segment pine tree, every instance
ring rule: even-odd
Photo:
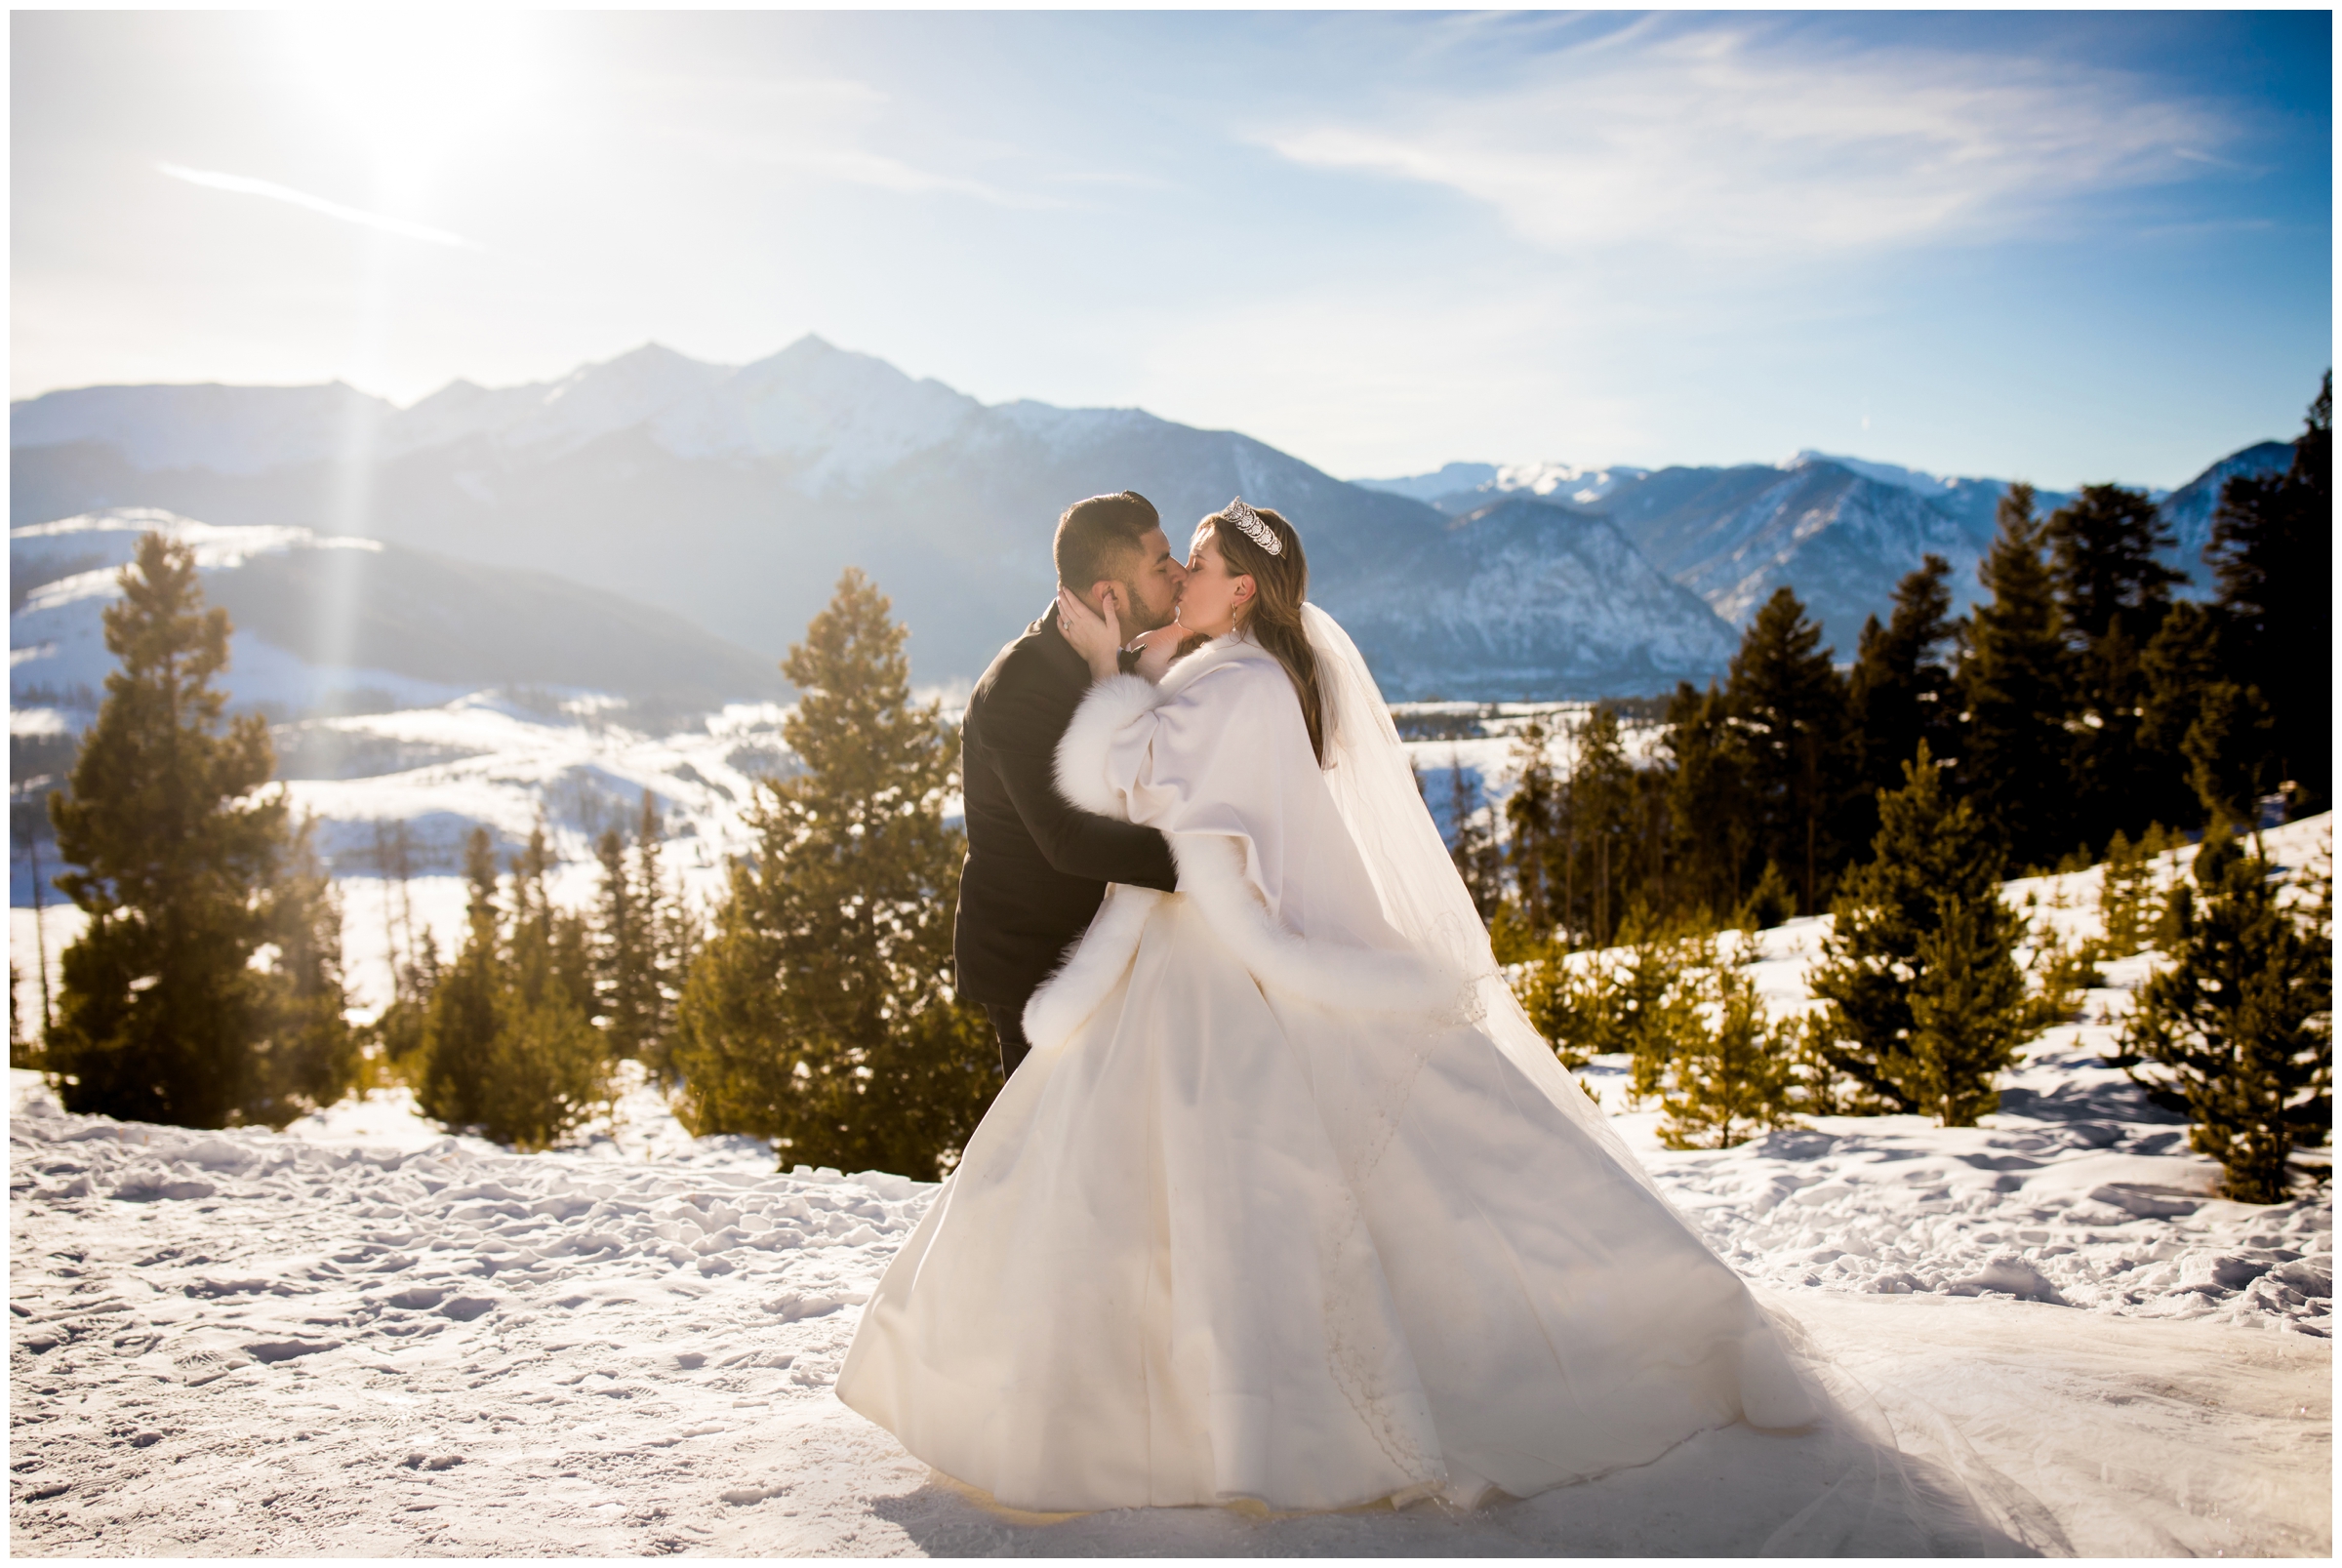
[[[1655,1094],[1662,1072],[1686,1028],[1693,1004],[1688,978],[1699,953],[1699,938],[1637,907],[1625,923],[1623,946],[1571,957],[1553,954],[1527,968],[1523,1008],[1567,1067],[1576,1068],[1595,1056],[1625,1053],[1633,1058],[1636,1096]]]
[[[1734,915],[1731,924],[1738,929],[1753,933],[1777,926],[1796,915],[1795,895],[1778,863],[1768,858],[1755,885]]]
[[[2163,922],[2166,903],[2155,857],[2162,853],[2166,840],[2158,824],[2135,844],[2119,830],[2110,843],[2102,875],[2099,903],[2101,940],[2105,954],[2115,957],[2125,957],[2154,946]]]
[[[1867,816],[1877,790],[1900,787],[1902,766],[1924,741],[1938,756],[1945,755],[1952,733],[1954,701],[1948,658],[1957,630],[1951,619],[1950,563],[1940,555],[1926,554],[1921,568],[1905,575],[1897,584],[1889,623],[1882,628],[1874,616],[1865,623],[1849,686],[1849,723],[1857,747],[1862,816]],[[1862,823],[1859,839],[1866,842],[1876,824]]]
[[[1465,768],[1460,759],[1451,755],[1448,816],[1451,824],[1450,855],[1483,923],[1491,920],[1504,900],[1503,853],[1488,825],[1485,800],[1476,772]]]
[[[2310,409],[2287,474],[2274,478],[2233,477],[2224,487],[2204,555],[2216,582],[2220,616],[2227,625],[2228,678],[2240,691],[2253,693],[2270,717],[2266,727],[2238,738],[2261,748],[2260,754],[2230,759],[2213,771],[2265,775],[2271,782],[2295,784],[2295,815],[2325,809],[2332,799],[2332,665],[2312,636],[2329,624],[2334,517],[2331,496],[2331,371]]]
[[[618,1059],[640,1060],[655,1029],[658,1007],[656,962],[657,934],[652,913],[641,906],[634,867],[628,862],[625,834],[614,826],[603,831],[595,845],[600,870],[594,927],[594,964],[599,1014],[611,1054]]]
[[[1730,713],[1740,730],[1756,822],[1756,853],[1788,868],[1805,913],[1817,912],[1826,891],[1826,868],[1837,855],[1837,820],[1845,790],[1848,743],[1845,686],[1832,664],[1832,650],[1820,646],[1821,633],[1792,590],[1784,586],[1759,609],[1731,663],[1725,693]]]
[[[995,1048],[981,1013],[956,998],[949,983],[951,917],[965,842],[943,819],[943,801],[955,783],[955,745],[935,705],[911,704],[903,630],[889,620],[889,603],[860,571],[851,569],[782,667],[801,697],[783,733],[805,772],[787,781],[769,781],[750,818],[758,848],[735,865],[713,933],[693,963],[680,1007],[673,1054],[685,1084],[680,1110],[696,1132],[741,1132],[773,1139],[785,1162],[885,1169],[926,1178],[947,1171],[989,1104],[996,1084]]]
[[[2172,967],[2148,981],[2123,1035],[2121,1065],[2160,1102],[2184,1108],[2192,1120],[2192,1146],[2223,1164],[2225,1195],[2244,1203],[2278,1203],[2287,1195],[2287,1157],[2292,1146],[2322,1143],[2331,1122],[2332,901],[2330,867],[2311,888],[2308,905],[2289,905],[2274,865],[2243,851],[2217,822],[2199,850],[2193,869],[2195,898],[2185,901]]]
[[[465,842],[464,872],[469,889],[464,942],[431,992],[424,1027],[416,1088],[418,1103],[424,1114],[451,1127],[477,1126],[487,1121],[500,1025],[499,1010],[508,985],[497,895],[499,881],[492,836],[485,826],[474,826]]]
[[[2196,712],[2181,743],[2180,752],[2187,766],[2186,778],[2207,822],[2225,822],[2242,829],[2258,824],[2258,797],[2279,783],[2276,746],[2276,724],[2257,687],[2241,687],[2230,680],[2214,680],[2199,691]]]
[[[261,1031],[254,1043],[253,1084],[247,1117],[278,1127],[313,1109],[339,1102],[357,1083],[358,1038],[348,1024],[342,964],[343,914],[335,885],[316,851],[314,819],[304,819],[296,830],[268,900],[268,932],[274,950],[267,965]]]
[[[1701,964],[1699,1006],[1668,1064],[1660,1140],[1670,1148],[1729,1147],[1764,1129],[1793,1124],[1800,1023],[1772,1021],[1751,977],[1739,966],[1723,962],[1710,942]]]
[[[542,824],[513,863],[509,916],[497,903],[499,881],[491,835],[477,826],[467,839],[465,872],[470,889],[465,944],[432,993],[423,1048],[418,1102],[426,1114],[453,1128],[472,1128],[499,1142],[529,1149],[545,1147],[581,1124],[607,1096],[605,1048],[590,1020],[593,991],[584,920],[552,907],[545,884],[553,863]]]
[[[1548,731],[1533,717],[1516,737],[1513,752],[1515,784],[1504,806],[1510,832],[1505,854],[1514,884],[1513,923],[1533,941],[1551,940],[1564,914],[1562,893],[1554,876],[1561,858],[1562,784],[1555,774]]]
[[[2170,771],[2140,734],[2148,681],[2142,655],[2172,607],[2171,590],[2188,580],[2160,559],[2175,540],[2159,507],[2143,492],[2094,484],[2049,517],[2041,532],[2067,648],[2070,762],[2076,832],[2094,845],[2118,828],[2138,829],[2172,807]]]
[[[1576,727],[1571,767],[1565,784],[1568,823],[1560,847],[1567,860],[1563,879],[1567,897],[1561,923],[1569,930],[1586,932],[1595,946],[1606,945],[1613,940],[1625,903],[1623,892],[1636,868],[1633,863],[1637,787],[1635,770],[1627,755],[1617,711],[1607,704],[1595,706]]]
[[[546,884],[553,863],[542,824],[513,864],[513,917],[505,963],[508,983],[498,999],[497,1033],[482,1120],[489,1137],[526,1148],[544,1148],[585,1121],[608,1098],[606,1047],[590,1021],[594,997],[586,920],[552,905]]]
[[[2024,980],[2013,960],[2013,920],[1997,897],[1940,901],[1937,924],[1918,938],[1915,977],[1909,988],[1911,1072],[1904,1089],[1918,1110],[1935,1116],[1940,1126],[1969,1127],[1999,1106],[1993,1079],[2015,1062],[2017,1049],[2033,1031]]]
[[[664,869],[663,842],[666,833],[655,797],[646,789],[637,823],[635,854],[637,909],[642,910],[651,949],[650,984],[645,992],[643,1058],[661,1082],[674,1082],[670,1049],[682,985],[700,937],[698,920],[686,901],[680,878],[670,881]]]
[[[339,1017],[338,978],[323,960],[321,924],[304,938],[278,923],[322,917],[299,891],[283,902],[274,895],[292,841],[283,795],[262,792],[275,768],[265,722],[256,714],[225,718],[226,695],[213,680],[227,667],[230,628],[224,610],[205,608],[192,549],[147,534],[120,578],[124,597],[103,612],[104,642],[121,665],[107,677],[101,714],[81,743],[68,789],[49,799],[59,851],[73,869],[56,882],[90,918],[84,933],[62,955],[60,1010],[45,1056],[68,1110],[200,1127],[288,1120],[334,1081],[334,1049],[288,1018]],[[290,936],[312,945],[291,972],[253,967],[262,944]],[[285,1053],[316,1065],[286,1080],[262,1067],[260,1048],[297,1040]]]
[[[9,1021],[10,1065],[12,1069],[37,1066],[37,1056],[26,1036],[20,1008],[22,975],[13,958],[10,963]]]
[[[1870,862],[1848,874],[1811,985],[1816,996],[1831,1005],[1826,1057],[1867,1092],[1902,1110],[1938,1112],[1964,1104],[1968,1089],[1945,1087],[1973,1059],[1967,1041],[1997,1039],[1998,1022],[1976,1019],[1971,1036],[1951,1034],[1948,1020],[1938,1015],[1938,1045],[1920,1041],[1914,994],[1951,996],[1955,990],[1998,1004],[2006,1000],[2003,979],[2014,971],[2015,918],[1999,902],[2000,851],[1969,801],[1949,801],[1937,767],[1925,746],[1906,769],[1905,788],[1879,796],[1880,824]],[[1964,974],[1928,981],[1930,958],[1958,962]],[[1931,1062],[1930,1052],[1953,1053]]]
[[[1961,794],[1973,802],[1983,826],[2019,865],[2047,864],[2070,846],[2068,712],[2065,634],[2048,567],[2042,557],[2042,528],[2033,515],[2033,488],[2019,483],[1999,503],[1998,536],[1978,574],[1992,599],[1975,610],[1956,677],[1966,715],[1956,773]]]
[[[1756,813],[1750,792],[1746,749],[1724,695],[1713,685],[1704,693],[1680,682],[1670,704],[1661,744],[1665,757],[1670,862],[1676,867],[1680,908],[1721,912],[1741,906],[1756,838]]]

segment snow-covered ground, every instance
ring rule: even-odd
[[[15,1073],[12,1125],[12,1547],[22,1553],[1396,1554],[1737,1553],[1811,1545],[1794,1523],[1844,1467],[1811,1439],[1715,1431],[1637,1470],[1462,1516],[1432,1508],[1266,1519],[1203,1508],[1050,1519],[1004,1513],[921,1467],[829,1392],[863,1300],[936,1188],[888,1174],[775,1173],[768,1149],[748,1139],[690,1140],[649,1088],[636,1084],[613,1127],[536,1157],[438,1134],[393,1090],[271,1132],[201,1133],[64,1115],[34,1074]],[[2100,1056],[2147,963],[2115,964],[2081,1023],[2038,1039],[1982,1128],[1944,1131],[1916,1118],[1831,1118],[1713,1153],[1658,1149],[1653,1112],[1625,1107],[1623,1062],[1590,1069],[1662,1185],[1764,1296],[1791,1313],[1908,1451],[1952,1465],[2018,1542],[2089,1555],[2331,1551],[2331,1184],[2306,1159],[2297,1200],[2262,1209],[2209,1198],[2215,1169]],[[1756,978],[1776,1007],[1799,1006],[1819,921],[1766,932]],[[2089,874],[2011,886],[2047,919],[2088,924]],[[2320,819],[2270,835],[2287,864],[2320,853],[2330,824]]]

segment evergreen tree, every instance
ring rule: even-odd
[[[1826,1058],[1869,1094],[1902,1110],[1942,1114],[1968,1103],[1974,1063],[1989,1059],[2000,1023],[1979,1017],[1955,1034],[1945,1009],[1956,994],[1998,1006],[2007,1002],[2006,975],[2015,975],[2016,921],[1999,900],[2000,851],[1969,801],[1950,802],[1932,758],[1924,746],[1906,770],[1905,788],[1881,794],[1872,861],[1849,874],[1811,984],[1816,996],[1831,1005]],[[1923,1041],[1913,1002],[1920,994],[1934,999],[1935,1035]],[[1929,961],[1957,962],[1959,971],[1929,980]]]
[[[1563,860],[1561,840],[1564,786],[1555,774],[1548,731],[1533,717],[1516,737],[1513,753],[1516,782],[1504,806],[1510,831],[1506,854],[1514,891],[1513,914],[1518,929],[1536,942],[1551,939],[1564,915],[1562,892],[1554,875]]]
[[[655,795],[645,789],[630,856],[624,833],[615,827],[604,831],[595,848],[601,871],[592,928],[594,976],[600,1016],[614,1057],[641,1060],[663,1082],[673,1079],[666,1050],[694,932],[678,889],[667,884],[662,869],[661,844],[664,834]]]
[[[2258,797],[2280,783],[2275,722],[2257,687],[2241,687],[2230,680],[2214,680],[2198,692],[2196,711],[2180,745],[2181,755],[2187,766],[2186,780],[2200,803],[2205,822],[2225,822],[2242,829],[2258,825]]]
[[[2050,864],[2070,846],[2067,713],[2064,630],[2029,485],[2018,484],[2000,501],[1997,540],[1979,569],[1980,582],[1993,597],[1974,611],[1957,679],[1965,714],[1957,771],[1961,794],[1971,801],[1986,831],[2022,866]]]
[[[1494,916],[1504,899],[1503,853],[1487,823],[1486,802],[1475,772],[1466,769],[1458,758],[1450,756],[1449,819],[1452,824],[1450,853],[1459,873],[1484,924]]]
[[[2135,843],[2119,830],[2109,845],[2101,881],[2099,906],[2102,950],[2110,957],[2125,957],[2157,945],[2165,923],[2167,905],[2158,861],[2172,845],[2159,824]]]
[[[1571,931],[1586,933],[1594,945],[1606,946],[1616,934],[1616,916],[1624,912],[1623,891],[1639,868],[1633,864],[1637,794],[1635,772],[1627,755],[1617,711],[1606,704],[1595,706],[1576,727],[1571,767],[1564,791],[1565,826],[1558,847],[1564,857],[1562,924]]]
[[[2311,407],[2288,472],[2274,478],[2232,477],[2224,487],[2204,554],[2217,585],[2219,612],[2227,624],[2228,679],[2268,710],[2268,724],[2249,736],[2265,754],[2219,764],[2213,771],[2266,775],[2272,783],[2294,783],[2296,815],[2325,809],[2332,800],[2332,669],[2322,640],[2330,621],[2334,516],[2331,496],[2331,371]]]
[[[13,958],[10,963],[9,1022],[10,1065],[12,1068],[32,1068],[38,1065],[37,1049],[27,1037],[20,1009],[22,976]]]
[[[513,864],[513,919],[506,959],[507,985],[499,997],[496,1045],[483,1122],[490,1137],[525,1147],[542,1148],[581,1124],[608,1095],[606,1043],[590,1023],[594,996],[586,923],[581,915],[553,907],[546,884],[553,863],[542,824]]]
[[[1908,1002],[1913,1026],[1910,1041],[1911,1071],[1903,1088],[1918,1109],[1936,1117],[1939,1125],[1968,1127],[1999,1106],[1993,1078],[2014,1064],[2017,1049],[2032,1031],[2024,980],[2012,958],[2013,920],[1996,896],[1988,899],[1941,900],[1935,928],[1920,934]]]
[[[1543,1036],[1554,1042],[1564,1065],[1574,1069],[1595,1056],[1624,1053],[1633,1057],[1636,1096],[1655,1094],[1666,1065],[1690,1024],[1695,1002],[1689,976],[1700,951],[1699,939],[1679,926],[1667,924],[1639,905],[1627,917],[1621,946],[1573,957],[1553,954],[1529,967],[1523,993],[1524,1009]]]
[[[2266,860],[2246,855],[2217,822],[2200,848],[2193,870],[2195,898],[2184,901],[2172,967],[2149,980],[2123,1035],[2124,1068],[2162,1103],[2184,1108],[2193,1123],[2192,1145],[2223,1165],[2225,1195],[2245,1203],[2273,1203],[2286,1197],[2288,1150],[2322,1142],[2331,1121],[2331,867],[2314,886],[2308,906],[2289,906],[2284,888]]]
[[[464,942],[430,992],[416,1088],[418,1104],[426,1115],[451,1127],[481,1126],[487,1119],[500,1025],[499,1010],[508,985],[497,895],[499,882],[492,836],[485,826],[475,826],[466,838],[464,870],[469,892]]]
[[[2148,682],[2143,654],[2172,607],[2171,590],[2187,581],[2159,557],[2176,543],[2159,508],[2143,492],[2093,484],[2047,519],[2042,536],[2067,647],[2070,767],[2075,830],[2095,845],[2117,829],[2136,830],[2172,809],[2173,770],[2141,734]]]
[[[343,912],[332,879],[314,848],[314,819],[304,819],[296,830],[269,897],[267,932],[274,950],[264,974],[268,977],[261,1031],[254,1043],[253,1080],[246,1117],[278,1127],[317,1107],[338,1103],[358,1081],[358,1041],[348,1024],[342,962]]]
[[[783,733],[805,772],[787,781],[768,781],[750,819],[758,849],[733,866],[728,896],[685,984],[673,1050],[685,1085],[681,1110],[695,1132],[742,1132],[773,1139],[786,1162],[891,1170],[925,1178],[949,1170],[995,1089],[995,1048],[980,1012],[958,1000],[949,985],[950,926],[964,838],[943,822],[942,803],[955,783],[955,746],[935,706],[910,704],[903,630],[890,621],[888,602],[859,570],[847,570],[833,598],[782,665],[801,697]]]
[[[2204,701],[2207,691],[2227,679],[2222,619],[2216,607],[2183,601],[2172,606],[2140,655],[2142,687],[2138,730],[2139,745],[2152,758],[2156,776],[2142,792],[2156,806],[2156,820],[2184,824],[2201,823],[2205,808],[2192,779],[2191,753],[2213,758],[2213,779],[2233,760],[2219,755],[2225,725],[2218,710],[2205,722]],[[2242,759],[2257,772],[2259,757]]]
[[[466,876],[470,886],[466,943],[433,993],[425,1027],[418,1101],[425,1113],[450,1126],[475,1128],[491,1139],[524,1148],[545,1148],[581,1124],[607,1096],[605,1046],[590,1021],[593,992],[584,920],[552,907],[545,886],[553,863],[542,825],[513,863],[509,920],[496,903],[499,881],[489,830],[475,827],[466,844]]]
[[[1754,983],[1743,968],[1722,962],[1712,940],[1705,947],[1698,1007],[1669,1061],[1659,1138],[1670,1148],[1730,1147],[1763,1129],[1793,1124],[1800,1023],[1771,1021]]]
[[[425,927],[406,956],[397,962],[397,995],[365,1032],[373,1050],[379,1051],[378,1069],[391,1081],[412,1083],[420,1080],[428,1025],[439,984],[445,972],[434,935]]]
[[[2171,603],[2171,590],[2187,582],[2185,575],[2167,566],[2161,558],[2177,542],[2156,503],[2143,492],[2113,485],[2087,485],[2071,503],[2048,517],[2041,536],[2064,625],[2080,645],[2104,637],[2120,621],[2130,621],[2134,635],[2143,643]]]
[[[1720,912],[1739,908],[1746,891],[1748,864],[1757,841],[1745,748],[1725,696],[1713,685],[1704,693],[1680,682],[1670,704],[1661,744],[1666,757],[1666,815],[1670,825],[1668,845],[1680,908]]]
[[[1777,862],[1768,859],[1751,893],[1735,913],[1731,923],[1736,928],[1750,933],[1778,926],[1796,915],[1795,896]]]
[[[1926,554],[1921,568],[1905,575],[1897,584],[1889,623],[1882,627],[1874,616],[1865,622],[1849,685],[1849,720],[1857,747],[1862,815],[1867,816],[1877,791],[1900,786],[1902,766],[1924,741],[1938,756],[1947,754],[1952,738],[1954,701],[1948,656],[1958,631],[1951,618],[1950,564],[1943,556]],[[1865,842],[1877,824],[1870,822],[1859,836]]]
[[[90,918],[83,935],[62,954],[60,1010],[45,1056],[68,1110],[201,1127],[289,1120],[337,1079],[337,1050],[321,1018],[341,1013],[336,967],[325,959],[322,912],[303,888],[280,900],[275,892],[292,841],[282,794],[262,794],[275,764],[264,721],[256,715],[225,718],[226,694],[212,682],[227,665],[230,627],[224,610],[205,608],[192,549],[146,534],[120,578],[124,597],[103,612],[105,645],[118,661],[97,721],[82,740],[68,790],[49,798],[60,854],[74,868],[56,882]],[[272,970],[253,966],[263,943],[291,938],[299,950]],[[262,1046],[304,1065],[282,1077],[262,1062]]]
[[[1832,650],[1820,646],[1821,633],[1792,590],[1784,586],[1759,609],[1731,663],[1725,692],[1730,715],[1740,729],[1758,855],[1788,867],[1803,912],[1816,912],[1826,890],[1826,870],[1837,855],[1837,819],[1843,799],[1847,745],[1846,689],[1832,663]]]

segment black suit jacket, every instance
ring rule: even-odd
[[[1054,786],[1054,751],[1092,679],[1086,662],[1063,639],[1053,608],[999,653],[973,688],[961,731],[968,847],[953,933],[959,993],[967,1002],[1022,1006],[1091,921],[1110,881],[1173,891],[1178,879],[1167,842],[1157,830],[1087,813],[1070,804]]]

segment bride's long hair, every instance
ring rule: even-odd
[[[1232,522],[1225,510],[1203,518],[1232,575],[1250,575],[1256,587],[1247,613],[1239,615],[1239,628],[1277,658],[1291,680],[1301,706],[1312,751],[1321,768],[1326,760],[1325,702],[1315,655],[1301,615],[1308,588],[1308,567],[1300,537],[1291,524],[1272,508],[1255,507],[1252,512],[1272,530],[1283,548],[1273,556]]]

